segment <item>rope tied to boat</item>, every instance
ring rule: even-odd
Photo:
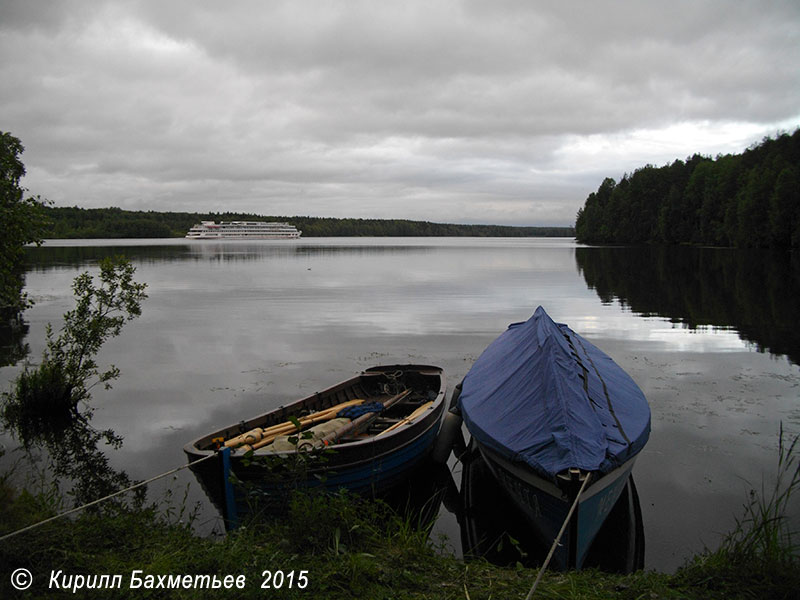
[[[401,392],[405,387],[401,380],[404,374],[402,370],[397,370],[393,372],[386,372],[382,375],[387,379],[387,383],[383,383],[383,392],[391,395],[395,395]]]
[[[525,600],[529,600],[532,598],[545,570],[549,564],[572,517],[573,513],[577,507],[581,497],[591,479],[592,473],[588,472],[570,508],[559,532],[555,539],[545,560],[541,567],[533,584]]]
[[[370,412],[382,412],[384,409],[384,405],[380,402],[374,402],[351,406],[344,408],[336,414],[337,418],[347,418],[353,420],[361,416]]]
[[[0,542],[15,536],[66,516],[73,514],[100,503],[153,482],[160,479],[176,473],[186,468],[191,467],[211,458],[218,456],[218,453],[214,452],[194,461],[170,470],[166,472],[137,483],[113,493],[85,504],[57,514],[43,520],[11,532],[4,535],[0,536]]]

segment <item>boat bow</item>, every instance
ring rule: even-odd
[[[469,431],[483,445],[511,461],[524,463],[542,477],[555,483],[558,475],[572,468],[605,474],[621,466],[637,454],[646,444],[650,429],[650,410],[644,395],[632,379],[607,355],[563,324],[556,324],[540,306],[528,321],[512,325],[483,352],[464,379],[459,405]]]

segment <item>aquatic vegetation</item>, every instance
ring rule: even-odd
[[[762,586],[760,598],[790,598],[800,588],[800,545],[795,541],[797,532],[793,528],[789,518],[792,500],[797,501],[796,493],[800,487],[800,462],[798,458],[798,442],[800,435],[795,437],[787,444],[781,424],[779,435],[777,475],[771,485],[762,482],[760,490],[751,489],[742,517],[737,518],[735,528],[726,535],[716,550],[708,550],[695,558],[679,573],[687,582],[716,590],[724,589],[733,590],[743,583],[751,582]]]
[[[15,382],[13,390],[3,394],[2,416],[5,425],[18,435],[26,446],[33,442],[37,432],[43,428],[49,432],[66,427],[82,413],[90,419],[92,409],[86,406],[82,412],[78,406],[90,400],[90,389],[100,383],[109,389],[111,380],[119,376],[119,370],[112,365],[102,373],[96,361],[96,355],[108,339],[119,335],[124,324],[141,315],[141,302],[147,297],[144,291],[147,285],[133,281],[135,269],[125,258],[105,258],[100,262],[99,285],[89,272],[85,272],[74,279],[72,288],[75,298],[75,307],[63,315],[63,325],[56,336],[50,323],[47,327],[47,342],[40,364],[36,366],[27,364]]]
[[[102,259],[97,280],[87,271],[74,279],[72,288],[75,298],[75,307],[64,314],[62,325],[57,334],[48,324],[46,348],[38,365],[26,364],[10,391],[4,392],[0,398],[0,423],[16,437],[28,453],[44,449],[50,461],[53,475],[71,486],[70,492],[78,505],[129,486],[131,482],[126,474],[113,469],[99,444],[119,448],[123,441],[112,429],[98,430],[91,425],[93,410],[90,404],[92,387],[101,384],[107,388],[120,372],[113,365],[102,371],[95,357],[108,339],[119,335],[124,324],[141,315],[141,303],[146,297],[146,285],[133,280],[135,269],[125,258]],[[135,498],[141,502],[143,491]]]

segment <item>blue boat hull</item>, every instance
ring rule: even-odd
[[[460,498],[463,513],[459,521],[464,556],[484,559],[499,566],[513,566],[520,563],[526,567],[534,568],[542,565],[553,542],[543,540],[543,535],[528,524],[529,520],[507,493],[498,493],[498,483],[474,442],[459,458],[463,465]],[[591,545],[582,564],[582,568],[595,568],[612,573],[631,573],[644,567],[645,537],[638,494],[631,474],[619,499],[609,513]]]
[[[222,478],[227,481],[227,498],[223,510],[228,524],[234,524],[244,515],[249,513],[255,508],[269,512],[280,512],[285,508],[287,499],[294,490],[323,490],[327,492],[336,492],[342,490],[369,497],[380,497],[389,493],[406,479],[407,475],[430,453],[439,429],[433,426],[405,445],[385,454],[366,459],[350,465],[333,465],[329,464],[309,470],[302,479],[275,478],[261,475],[255,476],[245,468],[233,466],[226,475],[223,467]],[[231,479],[243,479],[248,483],[243,486],[232,485]]]
[[[566,520],[574,495],[550,482],[540,478],[531,470],[522,465],[512,463],[491,450],[479,445],[481,454],[503,490],[524,516],[541,543],[549,548],[553,543]],[[583,565],[589,550],[604,522],[621,495],[630,476],[635,457],[617,469],[597,479],[585,491],[563,534],[553,556],[553,566],[559,569],[580,569]]]
[[[225,518],[228,527],[235,527],[240,518],[255,508],[272,512],[284,510],[291,491],[299,489],[347,490],[362,495],[382,496],[405,481],[408,473],[431,452],[439,431],[444,412],[446,387],[443,371],[437,367],[421,365],[390,365],[370,368],[360,375],[303,399],[237,425],[233,425],[205,436],[187,445],[184,450],[190,461],[198,463],[191,467],[206,492]],[[230,439],[240,431],[284,422],[290,417],[304,412],[324,410],[329,406],[355,398],[375,398],[386,381],[413,390],[407,400],[386,412],[401,417],[423,403],[430,405],[420,417],[382,435],[370,434],[330,446],[330,450],[318,452],[276,452],[263,449],[248,453],[224,448],[218,451],[211,447],[213,439]],[[406,402],[410,404],[408,409],[400,405]]]

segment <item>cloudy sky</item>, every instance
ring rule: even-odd
[[[607,175],[616,179],[647,163],[659,165],[694,154],[739,152],[768,135],[800,127],[800,1],[745,2],[736,0],[535,2],[531,1],[342,1],[58,0],[0,0],[0,129],[18,136],[25,146],[26,188],[62,206],[191,211],[245,211],[268,215],[346,216],[528,225],[572,225],[578,208]]]

